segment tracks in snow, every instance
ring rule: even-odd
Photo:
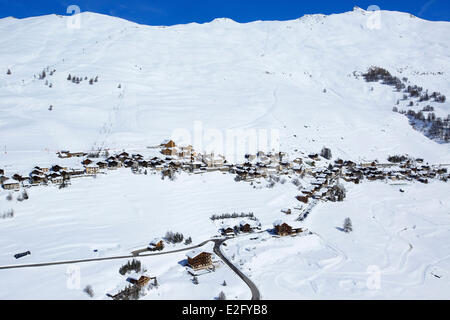
[[[114,260],[126,259],[140,257],[144,257],[169,254],[186,251],[204,246],[207,242],[214,242],[214,248],[213,250],[222,261],[229,266],[232,271],[237,274],[238,277],[241,278],[250,289],[252,294],[251,300],[260,300],[261,296],[259,291],[255,284],[243,273],[225,257],[220,248],[223,243],[230,238],[223,238],[219,239],[212,239],[206,240],[196,245],[171,251],[152,253],[142,253],[142,250],[138,250],[129,255],[116,256],[96,258],[73,260],[69,260],[53,262],[49,262],[30,264],[18,265],[4,266],[0,266],[0,270],[24,268],[40,267],[69,264],[75,264],[80,263],[101,261]]]

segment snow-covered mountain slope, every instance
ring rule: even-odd
[[[401,153],[424,157],[431,162],[450,163],[450,145],[436,143],[411,127],[406,117],[391,110],[399,94],[390,87],[375,83],[367,83],[352,76],[354,71],[363,72],[373,65],[379,66],[424,88],[448,94],[448,75],[450,71],[450,23],[425,21],[405,13],[381,11],[379,29],[369,28],[372,13],[357,9],[351,12],[327,16],[313,15],[290,21],[255,22],[240,24],[228,19],[217,19],[209,23],[161,27],[140,25],[117,18],[86,12],[79,15],[80,29],[68,28],[68,17],[53,15],[23,19],[6,18],[0,20],[0,144],[2,150],[0,165],[9,165],[30,155],[63,149],[84,150],[101,147],[118,148],[138,148],[158,143],[178,128],[192,129],[194,120],[201,120],[204,128],[274,128],[280,130],[281,149],[288,151],[295,149],[317,152],[325,145],[332,149],[333,155],[357,160],[363,158],[385,160],[388,154]],[[56,71],[41,81],[37,77],[45,67]],[[448,114],[450,110],[448,102],[436,106],[438,113]],[[67,80],[69,74],[88,79],[76,84]],[[98,81],[91,85],[88,80],[98,75]]]

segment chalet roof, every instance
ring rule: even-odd
[[[2,184],[7,185],[15,185],[15,184],[19,185],[19,182],[17,181],[11,181],[9,182],[5,182]]]
[[[291,227],[294,228],[299,228],[301,227],[301,223],[297,221],[288,221],[281,219],[277,219],[279,220],[274,221],[273,226],[279,226],[285,223]]]
[[[282,219],[278,219],[273,222],[273,226],[276,226],[281,225],[285,223],[290,224],[286,222],[286,221]]]
[[[253,227],[257,225],[257,222],[253,220],[241,220],[239,224],[241,226],[246,226],[244,225],[249,224],[251,228],[252,227]]]
[[[195,250],[192,250],[187,253],[186,254],[187,257],[192,259],[196,257],[202,253],[212,254],[210,252],[202,250],[197,249],[193,249]]]
[[[164,241],[163,238],[159,237],[157,237],[153,239],[149,244],[150,245],[155,245],[162,241]]]

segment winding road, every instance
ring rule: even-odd
[[[214,242],[214,246],[213,251],[223,262],[229,266],[231,270],[237,274],[246,284],[250,288],[252,295],[251,300],[260,300],[261,296],[258,289],[254,283],[243,273],[225,257],[221,251],[221,245],[230,238],[221,238],[219,239],[212,239],[206,240],[196,245],[179,249],[169,251],[153,253],[143,253],[144,250],[135,251],[129,255],[115,256],[95,258],[49,262],[30,264],[0,266],[0,270],[24,268],[52,266],[55,265],[71,264],[100,261],[124,259],[148,256],[161,255],[175,253],[189,250],[201,247],[210,241]]]
[[[230,268],[233,271],[245,282],[250,289],[252,294],[252,296],[251,300],[260,300],[261,296],[259,291],[255,284],[243,273],[225,257],[221,251],[220,246],[228,239],[226,238],[224,239],[220,239],[212,240],[215,244],[213,249],[214,253],[222,259]]]

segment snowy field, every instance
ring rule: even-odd
[[[279,238],[265,232],[238,237],[228,241],[223,250],[227,257],[256,283],[263,299],[293,299],[338,298],[352,299],[381,298],[448,299],[450,260],[450,225],[449,218],[450,196],[448,184],[436,181],[428,185],[415,183],[397,186],[381,182],[365,182],[359,185],[347,184],[348,194],[344,202],[318,204],[302,225],[312,231],[312,235]],[[199,175],[179,175],[176,181],[161,180],[160,175],[134,175],[124,169],[107,175],[99,175],[96,179],[88,178],[75,179],[68,188],[60,190],[54,187],[36,187],[29,190],[30,199],[22,202],[1,200],[2,209],[15,208],[15,217],[1,221],[2,265],[19,264],[13,257],[13,253],[30,250],[33,254],[21,259],[20,263],[36,263],[127,254],[136,249],[144,248],[150,240],[170,230],[192,237],[194,245],[219,234],[216,224],[208,218],[214,213],[252,211],[262,224],[262,230],[270,229],[274,220],[281,218],[293,221],[296,215],[286,216],[279,208],[297,206],[296,187],[292,183],[279,184],[272,188],[254,189],[249,183],[232,181],[232,176],[215,173]],[[0,270],[1,298],[88,298],[81,290],[86,284],[92,285],[97,298],[106,298],[105,294],[124,282],[117,269],[128,260],[93,262],[78,264],[81,268],[82,288],[77,290],[67,288],[67,265],[24,269]],[[249,299],[251,291],[225,264],[215,272],[199,277],[200,285],[194,286],[189,276],[179,262],[185,259],[184,252],[138,259],[157,277],[161,287],[150,291],[146,298],[213,299],[221,290],[230,298]],[[376,290],[366,285],[374,265],[380,272],[380,287]],[[354,230],[350,235],[339,230],[345,217],[352,218]],[[166,246],[164,250],[183,248],[184,244]],[[16,290],[21,281],[26,282],[26,290]],[[46,290],[42,295],[42,280],[46,282]],[[220,285],[225,279],[228,285],[224,288]],[[212,243],[203,248],[211,250]],[[405,192],[399,192],[400,186]]]
[[[415,184],[400,187],[406,191],[399,193],[399,186],[376,182],[357,185],[346,185],[348,192],[346,200],[340,203],[320,203],[306,220],[304,225],[314,234],[306,237],[290,237],[284,238],[260,237],[266,241],[230,241],[225,252],[230,257],[235,256],[243,271],[249,274],[265,299],[449,299],[450,241],[450,191],[448,185],[438,182],[429,185]],[[350,217],[353,223],[353,232],[347,234],[339,230],[345,217]],[[378,279],[376,271],[380,272]]]

